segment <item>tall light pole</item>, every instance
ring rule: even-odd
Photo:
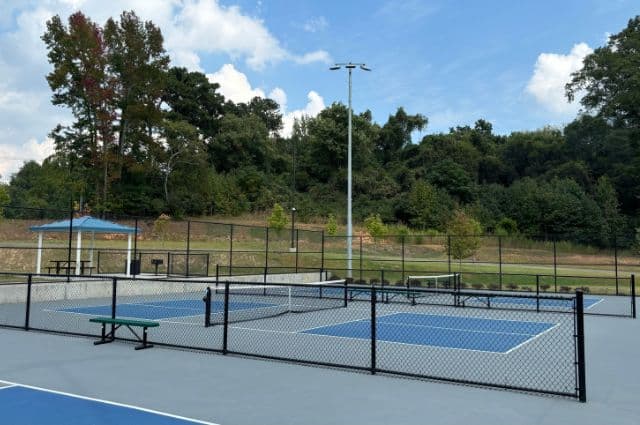
[[[348,70],[348,171],[347,194],[347,277],[352,278],[352,239],[353,235],[352,224],[352,71],[357,67],[365,71],[372,71],[363,63],[337,63],[329,69],[331,70],[338,70],[343,67]]]

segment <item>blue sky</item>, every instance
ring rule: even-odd
[[[81,10],[98,22],[130,9],[161,26],[173,63],[206,73],[212,81],[220,82],[223,94],[239,102],[256,95],[270,96],[281,102],[287,127],[301,114],[314,115],[333,102],[347,102],[347,73],[327,70],[332,62],[366,62],[374,71],[354,73],[354,108],[357,113],[369,108],[380,124],[401,105],[410,113],[421,113],[429,118],[429,125],[421,135],[448,130],[451,126],[471,124],[480,117],[489,120],[498,134],[564,124],[573,119],[579,106],[566,104],[562,89],[571,71],[578,68],[584,55],[605,43],[608,34],[619,32],[639,10],[633,0],[443,1],[332,1],[243,0],[238,2],[218,0],[113,0],[108,2],[81,0],[52,0],[34,1],[0,0],[0,147],[0,174],[5,181],[27,159],[41,160],[53,151],[46,134],[59,122],[69,122],[69,112],[49,105],[50,93],[43,77],[49,69],[40,37],[46,20],[56,13],[65,18],[75,10]]]

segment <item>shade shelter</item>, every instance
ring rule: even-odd
[[[99,219],[89,216],[78,217],[71,220],[64,220],[38,226],[33,226],[29,229],[34,232],[38,232],[38,245],[37,254],[36,273],[41,274],[41,267],[43,243],[43,237],[44,233],[59,232],[70,232],[77,233],[75,271],[76,276],[80,274],[82,242],[82,237],[83,233],[90,233],[92,236],[92,245],[90,251],[90,267],[93,267],[93,254],[94,248],[93,244],[96,233],[111,234],[128,234],[127,251],[126,274],[128,277],[130,273],[132,250],[132,235],[137,233],[139,229],[104,220]]]

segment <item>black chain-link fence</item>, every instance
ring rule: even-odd
[[[356,285],[350,279],[308,283],[237,282],[224,275],[217,280],[175,279],[138,279],[119,277],[74,277],[16,274],[3,274],[0,286],[0,325],[4,326],[98,337],[102,329],[89,318],[101,317],[158,322],[159,326],[148,329],[150,343],[358,370],[370,373],[380,373],[566,396],[586,401],[584,361],[584,310],[591,301],[580,292],[565,295],[501,293],[461,289],[458,275],[433,285],[417,280],[404,287],[381,283],[377,285]],[[116,339],[135,340],[141,337],[122,328],[115,333]]]

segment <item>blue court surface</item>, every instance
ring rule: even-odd
[[[204,315],[204,302],[200,299],[189,299],[191,300],[148,301],[137,303],[118,304],[116,309],[118,317],[124,317],[153,320],[193,316]],[[111,305],[97,305],[99,306],[77,307],[58,310],[66,312],[99,316],[111,316]],[[229,311],[266,308],[274,307],[274,304],[251,302],[229,302]],[[223,311],[224,305],[224,301],[211,301],[211,308],[214,313]]]
[[[377,340],[395,343],[407,344],[498,353],[506,353],[520,346],[556,326],[554,323],[501,320],[470,317],[405,313],[396,313],[376,318],[376,332]],[[370,339],[371,327],[371,320],[360,320],[304,330],[303,333],[336,337],[362,339]]]
[[[148,425],[182,425],[195,424],[216,425],[209,422],[195,420],[141,408],[37,388],[12,384],[5,386],[0,386],[0,414],[3,424],[12,425],[102,425],[125,424]]]

